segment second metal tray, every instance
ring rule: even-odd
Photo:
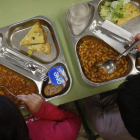
[[[100,25],[104,22],[99,15],[99,6],[100,8],[101,4],[105,2],[105,0],[93,0],[95,1],[91,1],[87,2],[89,6],[90,11],[89,14],[89,20],[82,25],[78,26],[72,24],[71,19],[70,12],[69,8],[68,11],[66,13],[65,19],[70,36],[75,53],[78,63],[81,75],[84,81],[88,84],[95,87],[104,85],[121,80],[127,78],[125,77],[131,74],[134,74],[140,72],[136,69],[135,65],[136,57],[136,52],[132,53],[130,53],[127,57],[127,58],[129,62],[128,71],[120,77],[117,78],[109,81],[105,81],[100,83],[93,82],[88,79],[84,74],[83,70],[80,63],[78,55],[77,50],[82,39],[86,39],[90,38],[106,43],[94,34],[94,30],[96,29],[96,26]],[[138,22],[140,18],[140,16],[122,25],[121,27],[130,32],[134,35],[140,32]],[[139,7],[140,2],[138,1],[130,1]],[[109,48],[109,45],[108,46]]]

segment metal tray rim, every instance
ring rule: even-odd
[[[65,19],[66,23],[70,36],[73,46],[75,53],[79,68],[80,72],[81,75],[83,80],[88,84],[92,86],[95,86],[96,87],[105,85],[111,83],[118,81],[119,81],[126,78],[129,75],[134,73],[138,73],[139,72],[135,67],[135,61],[133,59],[133,54],[128,54],[132,62],[132,68],[128,75],[123,77],[112,80],[106,82],[100,83],[96,83],[89,80],[85,77],[81,68],[81,67],[77,54],[75,45],[76,45],[80,38],[82,38],[84,36],[89,35],[93,35],[99,38],[98,36],[94,35],[94,33],[90,32],[90,29],[89,31],[91,24],[92,26],[93,21],[97,19],[96,18],[97,15],[98,17],[97,12],[98,7],[99,3],[103,0],[99,0],[98,2],[96,1],[92,1],[86,2],[92,4],[95,8],[95,12],[94,10],[95,13],[92,19],[92,21],[84,32],[78,36],[75,36],[71,33],[70,28],[68,24],[67,18],[69,10],[69,8],[66,12]],[[96,20],[101,23],[104,21],[101,18]],[[94,5],[95,3],[95,6]]]
[[[0,28],[0,32],[3,36],[2,43],[1,47],[4,47],[9,49],[9,47],[5,39],[6,34],[9,29],[10,28],[15,25],[28,21],[34,19],[38,19],[47,20],[47,23],[49,20],[51,27],[52,25],[52,28],[54,32],[56,39],[58,43],[59,50],[59,54],[56,60],[49,64],[44,64],[40,63],[37,61],[22,54],[15,50],[11,48],[12,51],[15,52],[20,55],[26,59],[29,59],[42,65],[48,69],[49,69],[54,65],[60,62],[61,64],[62,62],[65,66],[69,75],[70,80],[70,84],[69,87],[66,92],[61,95],[55,96],[49,99],[44,98],[46,102],[47,101],[51,100],[57,98],[58,98],[65,95],[70,91],[72,84],[72,78],[67,65],[64,55],[62,51],[60,43],[56,32],[54,26],[53,22],[49,18],[45,16],[39,15],[40,16],[35,16],[21,21],[14,23],[4,27]],[[15,67],[13,69],[7,66],[7,63],[5,66],[11,69],[28,78],[32,80],[36,83],[40,83],[40,87],[38,95],[41,95],[41,92],[43,81],[38,81],[34,79],[31,79],[30,75],[29,77],[25,74],[26,72],[25,70],[21,70],[24,72],[19,71],[21,72],[16,71],[17,68],[18,67],[11,64],[10,65]],[[3,64],[2,62],[1,64]]]

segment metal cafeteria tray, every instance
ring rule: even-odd
[[[127,57],[128,62],[129,64],[127,72],[123,75],[122,76],[112,80],[99,83],[90,81],[85,75],[81,66],[77,51],[80,43],[83,41],[81,40],[88,40],[89,38],[93,40],[97,40],[106,44],[107,45],[106,43],[94,34],[94,31],[97,26],[102,24],[104,22],[101,18],[99,14],[99,9],[102,4],[106,1],[110,1],[108,0],[93,0],[95,1],[91,1],[87,2],[89,6],[89,20],[86,21],[86,22],[79,26],[74,25],[71,21],[70,10],[68,9],[66,13],[65,19],[70,36],[75,53],[78,63],[81,75],[84,81],[88,84],[95,87],[100,86],[114,82],[124,79],[129,75],[131,74],[135,74],[139,72],[136,68],[136,56],[137,52],[136,51],[128,54]],[[138,24],[140,19],[140,16],[139,16],[134,19],[122,25],[121,27],[135,35],[140,32],[140,24]],[[140,3],[140,1],[136,0],[134,1],[130,1],[134,4],[140,9],[139,7]],[[109,44],[108,47],[110,47]]]
[[[44,88],[48,83],[52,83],[49,79],[46,81],[42,81],[34,76],[31,72],[25,70],[7,61],[0,55],[0,63],[9,68],[27,77],[35,82],[37,86],[39,91],[39,95],[40,95],[47,101],[63,96],[67,94],[71,88],[72,83],[72,79],[65,60],[59,41],[52,22],[50,19],[44,16],[36,16],[20,22],[4,27],[0,28],[0,37],[2,37],[2,43],[1,48],[5,48],[4,50],[8,53],[15,55],[16,57],[21,59],[25,61],[31,61],[33,62],[41,68],[45,69],[46,75],[49,70],[50,69],[56,66],[62,66],[64,69],[68,78],[68,81],[64,84],[62,84],[63,89],[62,89],[61,93],[54,95],[56,96],[46,97],[44,94]],[[45,33],[46,33],[47,39],[46,43],[52,44],[51,45],[51,53],[52,54],[48,55],[42,53],[36,52],[30,57],[27,53],[27,47],[18,45],[22,39],[28,32],[37,21],[40,23],[43,28]]]

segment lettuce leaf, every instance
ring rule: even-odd
[[[124,12],[124,7],[126,8],[128,7],[129,9],[129,4],[130,0],[116,0],[118,1],[108,2],[107,0],[103,6],[102,5],[100,11],[100,15],[104,21],[106,19],[112,21],[110,22],[116,23],[119,18],[123,17],[127,17],[128,15],[128,14]]]

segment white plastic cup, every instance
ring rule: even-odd
[[[83,24],[86,20],[89,14],[89,7],[87,3],[82,1],[83,0],[78,0],[73,3],[72,4],[70,8],[70,10],[71,20],[72,24],[79,25]]]

